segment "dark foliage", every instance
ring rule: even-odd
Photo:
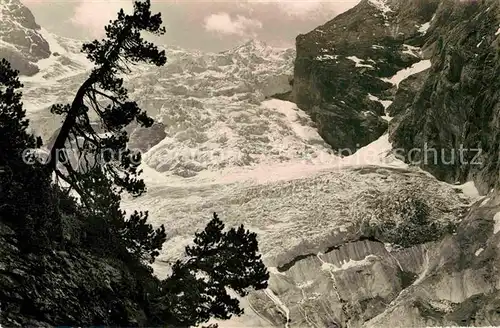
[[[224,231],[224,225],[215,214],[203,232],[196,234],[193,246],[186,248],[186,259],[175,263],[170,277],[160,282],[153,274],[150,265],[158,255],[167,237],[164,226],[155,228],[147,222],[148,212],[135,212],[128,216],[120,209],[121,191],[126,190],[137,196],[145,190],[144,182],[138,178],[140,158],[132,158],[127,147],[128,138],[124,128],[134,120],[147,127],[153,123],[134,101],[128,101],[127,92],[117,74],[128,72],[127,63],[146,62],[162,66],[165,62],[165,54],[141,38],[140,31],[162,34],[160,14],[151,15],[149,0],[135,3],[134,15],[117,14],[119,18],[106,27],[107,39],[86,44],[83,49],[97,66],[78,91],[71,105],[53,107],[54,112],[67,115],[52,151],[53,155],[67,144],[90,157],[83,168],[74,168],[68,163],[57,167],[54,155],[49,167],[38,163],[37,150],[42,142],[27,132],[28,123],[22,105],[18,75],[4,59],[0,63],[0,192],[0,228],[8,225],[16,232],[8,241],[15,247],[0,248],[1,253],[8,256],[9,267],[18,265],[22,268],[14,277],[23,283],[15,284],[0,278],[0,285],[9,291],[0,290],[1,318],[9,317],[9,323],[23,324],[133,326],[139,323],[149,326],[187,326],[205,322],[212,318],[226,319],[243,313],[238,300],[227,293],[228,288],[243,297],[252,289],[266,288],[269,275],[259,255],[256,235],[241,227]],[[107,135],[99,135],[92,129],[88,114],[89,109],[96,111]],[[71,185],[69,190],[51,182],[53,173]],[[102,150],[111,150],[105,158],[97,158]],[[16,314],[3,316],[6,310]],[[113,155],[122,153],[119,159]]]
[[[162,225],[155,230],[152,225],[147,223],[148,216],[148,212],[135,212],[127,218],[125,212],[120,209],[121,198],[118,192],[114,188],[111,182],[100,169],[94,169],[85,173],[79,173],[78,178],[83,188],[91,191],[91,197],[87,206],[81,206],[79,210],[79,214],[87,226],[86,230],[89,232],[86,238],[86,243],[93,246],[97,246],[96,251],[101,250],[113,254],[121,253],[125,250],[136,260],[146,263],[153,263],[156,256],[158,256],[166,239],[165,227]]]
[[[40,247],[46,244],[48,240],[47,232],[51,231],[53,237],[60,238],[60,223],[56,208],[47,205],[55,203],[54,189],[50,185],[50,176],[41,170],[41,165],[36,162],[33,152],[25,152],[25,150],[38,148],[41,144],[41,140],[36,138],[27,132],[29,122],[25,117],[25,111],[22,106],[20,89],[22,85],[18,78],[18,71],[13,70],[8,62],[2,58],[0,62],[0,208],[0,219],[8,223],[23,235],[26,242],[23,247],[29,248],[33,245]],[[38,192],[31,192],[27,189],[27,185],[32,190]],[[34,229],[39,233],[33,234]]]
[[[19,152],[29,147],[34,148],[39,146],[39,141],[27,132],[29,122],[25,117],[26,113],[22,106],[21,98],[22,94],[19,90],[23,87],[18,77],[18,71],[12,69],[10,63],[4,59],[0,59],[0,125],[2,136],[6,137],[0,139],[0,146],[2,150],[0,159],[4,165],[8,159],[13,159],[21,154]],[[16,156],[12,156],[9,151],[16,153]]]
[[[106,39],[84,44],[82,50],[95,65],[90,75],[79,88],[71,105],[55,105],[52,109],[53,113],[66,114],[66,118],[51,151],[51,160],[62,159],[64,164],[64,169],[51,162],[51,169],[55,169],[57,176],[69,184],[78,194],[83,205],[78,214],[88,231],[84,238],[92,245],[99,245],[98,249],[121,253],[126,250],[139,260],[151,263],[158,254],[166,238],[165,229],[162,225],[156,230],[146,222],[149,213],[134,212],[127,220],[124,212],[120,210],[120,193],[125,190],[138,197],[145,189],[145,184],[139,177],[140,154],[135,154],[126,147],[129,139],[125,128],[135,120],[142,126],[150,127],[153,122],[138,106],[136,102],[128,100],[128,93],[119,74],[131,72],[127,65],[143,62],[160,66],[166,63],[165,51],[159,51],[155,45],[144,40],[141,35],[143,31],[158,35],[164,32],[160,14],[151,14],[149,1],[135,1],[133,15],[127,15],[121,9],[116,20],[105,27]],[[77,163],[83,166],[75,167],[69,160],[69,152],[63,152],[63,159],[59,156],[61,150],[68,141],[72,147],[71,151],[78,157]],[[96,133],[87,113],[92,109],[97,115],[104,133]]]
[[[168,322],[177,327],[184,327],[193,326],[206,322],[211,318],[228,319],[234,314],[239,315],[244,312],[239,306],[239,301],[228,294],[227,287],[241,296],[247,296],[249,288],[258,289],[266,288],[269,275],[258,254],[258,248],[256,234],[245,230],[243,226],[223,232],[224,225],[214,212],[214,216],[203,232],[197,233],[194,240],[195,245],[186,247],[187,259],[183,261],[179,260],[174,264],[172,276],[162,282],[162,287],[154,302],[153,312],[160,322]]]
[[[144,40],[141,35],[143,31],[158,35],[165,33],[160,14],[152,14],[150,10],[150,1],[135,1],[133,15],[126,15],[122,9],[118,14],[118,18],[105,27],[107,37],[100,41],[96,40],[83,46],[82,50],[96,66],[78,90],[71,105],[54,105],[51,112],[66,115],[64,123],[51,150],[51,169],[55,171],[59,177],[71,185],[83,198],[84,202],[89,198],[76,177],[78,171],[85,172],[99,167],[120,191],[125,190],[136,197],[146,190],[144,183],[139,177],[140,172],[139,167],[141,156],[127,148],[128,136],[124,128],[134,121],[145,127],[150,127],[154,122],[136,103],[128,98],[128,93],[119,74],[131,72],[129,66],[138,63],[148,63],[161,66],[166,62],[165,52],[160,50],[153,44]],[[69,162],[70,156],[64,149],[67,142],[77,150],[73,153],[85,160],[83,166],[75,167]],[[88,112],[93,110],[97,115],[104,133],[97,133],[92,126]],[[65,165],[65,170],[61,170],[57,163]]]

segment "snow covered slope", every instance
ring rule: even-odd
[[[0,58],[5,58],[11,63],[13,67],[21,72],[21,74],[32,75],[39,71],[34,63],[41,59],[49,57],[50,53],[49,44],[40,33],[40,27],[36,22],[31,12],[18,0],[0,0]]]
[[[154,265],[156,273],[161,277],[169,274],[169,264],[183,255],[184,247],[192,241],[193,234],[204,227],[209,220],[212,212],[216,211],[227,226],[236,226],[241,224],[258,233],[259,243],[263,258],[271,273],[270,288],[264,292],[252,293],[249,298],[243,301],[246,311],[243,317],[220,323],[222,327],[286,327],[285,315],[293,319],[289,327],[303,327],[308,321],[320,324],[321,320],[313,317],[328,315],[330,305],[333,317],[342,317],[341,312],[335,310],[339,301],[331,294],[331,274],[343,276],[360,268],[351,263],[362,263],[362,269],[375,266],[370,274],[376,276],[384,273],[377,269],[377,262],[390,260],[392,255],[386,252],[380,256],[371,246],[358,245],[359,249],[341,253],[332,259],[332,249],[347,247],[361,238],[359,218],[370,217],[373,210],[365,205],[367,200],[381,193],[394,202],[402,191],[410,191],[419,194],[432,204],[435,217],[446,222],[456,220],[456,213],[469,201],[466,197],[458,193],[451,187],[422,172],[409,169],[401,162],[389,155],[391,147],[386,135],[353,155],[342,159],[331,155],[329,163],[308,164],[304,162],[292,161],[245,168],[234,168],[216,172],[206,171],[199,175],[183,179],[163,176],[148,167],[144,175],[149,190],[144,196],[134,199],[125,199],[123,206],[127,211],[148,209],[153,224],[165,224],[169,237],[163,252]],[[375,293],[381,289],[399,289],[395,271],[376,286],[367,281],[367,288]],[[329,263],[323,265],[309,264],[306,260],[312,253]],[[359,258],[360,254],[375,256],[376,261],[364,262]],[[419,267],[419,258],[406,260],[413,266]],[[372,298],[361,293],[359,299],[368,298],[367,302],[372,302]],[[341,284],[348,284],[349,278],[340,278]],[[352,289],[352,297],[357,299],[359,295]],[[384,300],[391,300],[391,295],[385,295]]]
[[[406,171],[406,165],[387,154],[392,150],[386,134],[381,139],[362,149],[353,156],[341,158],[332,155],[323,162],[314,164],[300,160],[260,165],[255,167],[231,168],[219,171],[206,171],[199,175],[191,178],[177,178],[161,175],[146,166],[144,177],[149,190],[145,196],[135,199],[126,199],[124,209],[148,209],[154,222],[158,224],[165,223],[173,237],[168,243],[163,258],[175,257],[183,245],[192,238],[193,232],[203,227],[213,210],[220,213],[222,218],[230,225],[244,223],[259,233],[262,249],[271,266],[283,265],[289,258],[293,248],[307,240],[310,246],[318,247],[322,244],[314,242],[317,238],[324,237],[345,226],[352,226],[348,216],[344,217],[334,214],[338,211],[342,212],[351,199],[377,182],[356,173],[353,169],[363,167],[373,167],[375,173],[379,167],[383,175],[400,170]],[[275,257],[284,258],[278,261]],[[337,216],[339,220],[331,220]],[[392,181],[389,186],[397,181]]]
[[[92,66],[90,62],[83,53],[80,52],[83,41],[61,37],[49,32],[42,27],[39,32],[42,37],[48,42],[52,54],[47,58],[39,60],[36,64],[40,71],[36,74],[32,76],[22,78],[23,83],[28,84],[34,83],[37,85],[56,82],[65,78],[71,77],[90,70]]]
[[[289,79],[292,72],[294,53],[292,49],[275,49],[257,41],[252,40],[234,49],[217,54],[192,52],[173,47],[167,48],[168,64],[162,68],[142,66],[137,67],[132,75],[126,78],[131,98],[135,100],[145,109],[164,127],[164,131],[158,129],[158,135],[145,136],[140,133],[132,133],[132,143],[146,151],[145,160],[153,168],[161,172],[184,177],[194,176],[205,170],[216,170],[231,166],[250,166],[260,163],[285,162],[291,160],[308,160],[312,162],[328,158],[329,148],[317,133],[309,118],[293,104],[271,100],[262,104],[268,96],[291,90]],[[52,37],[53,44],[58,44],[59,57],[71,59],[71,66],[64,65],[58,60],[47,59],[42,62],[42,71],[34,76],[22,79],[25,84],[24,99],[33,128],[47,142],[60,123],[58,118],[49,113],[50,104],[61,102],[71,102],[71,96],[85,77],[85,65],[76,65],[83,58],[75,52],[77,48],[74,41]]]

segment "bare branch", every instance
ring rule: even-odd
[[[102,92],[94,88],[91,89],[92,92],[102,96],[110,100],[114,103],[121,105],[123,105],[123,102],[122,102],[117,98],[113,96]]]

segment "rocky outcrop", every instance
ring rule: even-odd
[[[128,146],[130,150],[131,149],[139,150],[140,152],[144,153],[163,140],[167,135],[165,131],[166,127],[163,123],[156,122],[149,128],[145,128],[140,126],[136,126],[131,132]]]
[[[271,276],[270,287],[267,291],[253,294],[249,301],[252,303],[254,310],[258,311],[277,327],[285,325],[288,320],[288,327],[318,326],[323,327],[359,327],[364,322],[383,312],[388,304],[423,271],[426,251],[423,245],[397,252],[389,252],[383,243],[370,240],[361,240],[341,245],[325,253],[314,254],[297,261],[290,267]],[[270,294],[275,295],[285,304],[288,311],[286,315],[280,315],[280,309],[268,302]]]
[[[352,230],[345,230],[336,236],[343,240],[320,252],[305,253],[276,268],[272,268],[269,289],[250,294],[249,300],[250,308],[265,322],[264,327],[372,327],[484,326],[500,326],[500,260],[498,246],[500,239],[500,195],[495,191],[471,204],[455,231],[439,240],[404,248],[397,248],[380,240],[359,236],[353,240]]]
[[[498,246],[500,239],[500,198],[497,192],[492,192],[488,197],[477,202],[471,209],[470,213],[459,226],[455,234],[449,236],[428,251],[424,271],[418,280],[401,293],[388,307],[384,312],[366,323],[363,327],[384,327],[391,326],[396,327],[449,326],[453,325],[464,326],[500,326],[500,264]]]
[[[43,250],[37,253],[26,253],[23,249],[25,241],[4,223],[0,223],[0,322],[7,327],[21,326],[48,327],[67,325],[90,326],[106,324],[115,325],[119,322],[126,326],[146,325],[146,316],[138,301],[142,296],[138,282],[122,262],[115,259],[107,259],[93,255],[82,247],[71,247],[55,250]]]
[[[456,1],[448,0],[441,3],[427,33],[425,46],[432,62],[432,67],[426,74],[414,78],[409,92],[402,92],[396,95],[393,112],[400,115],[391,130],[391,139],[395,148],[403,148],[407,153],[414,148],[423,151],[411,160],[441,179],[451,182],[462,182],[474,179],[481,192],[485,193],[498,184],[500,137],[500,29],[500,3],[495,0],[473,1]]]
[[[382,104],[370,99],[370,95],[383,99],[389,99],[394,92],[393,85],[383,80],[394,75],[397,71],[410,66],[420,60],[418,52],[412,53],[409,49],[423,45],[424,40],[422,28],[432,17],[439,1],[435,0],[409,1],[387,1],[363,0],[358,5],[323,25],[304,35],[299,35],[296,40],[297,54],[295,63],[292,100],[301,108],[309,112],[313,120],[317,123],[320,134],[335,150],[345,148],[356,149],[377,139],[387,129],[387,122],[380,117],[385,114]]]
[[[19,0],[0,0],[0,58],[5,58],[10,62],[13,68],[19,70],[21,74],[30,76],[36,74],[39,70],[35,63],[41,59],[48,58],[51,54],[48,42],[44,39],[40,33],[40,26],[35,22],[35,18],[27,7],[22,4]]]

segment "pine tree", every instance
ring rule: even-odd
[[[239,305],[239,301],[228,294],[227,289],[232,290],[242,297],[246,296],[250,289],[261,289],[266,288],[269,274],[258,253],[258,245],[256,234],[244,229],[243,224],[237,229],[232,228],[224,232],[224,225],[215,212],[213,218],[202,232],[195,234],[194,245],[186,247],[187,259],[176,261],[172,269],[172,275],[162,282],[162,287],[159,296],[155,299],[153,312],[157,318],[161,318],[160,322],[177,327],[195,326],[214,318],[225,320],[234,315],[240,315],[244,312]]]
[[[38,148],[41,144],[41,140],[36,138],[27,132],[29,121],[25,118],[26,114],[21,101],[22,94],[20,90],[23,86],[19,80],[18,75],[18,71],[12,69],[10,63],[1,58],[0,63],[0,157],[0,167],[12,174],[12,170],[16,169],[12,166],[17,166],[22,163],[24,150]],[[30,157],[23,160],[29,161]]]
[[[3,58],[0,62],[0,208],[0,220],[8,223],[17,230],[22,232],[26,247],[31,243],[46,243],[49,233],[54,237],[60,237],[60,225],[58,213],[50,204],[54,202],[54,191],[50,185],[50,175],[42,169],[42,165],[36,161],[34,151],[41,146],[41,138],[36,138],[27,131],[29,122],[26,118],[26,114],[21,101],[22,94],[20,90],[23,86],[20,82],[18,76],[19,72],[12,69],[10,64]],[[31,238],[35,229],[38,233],[38,237],[42,236],[43,241],[39,239],[35,240]]]
[[[119,192],[125,190],[135,196],[140,195],[145,189],[144,183],[139,177],[140,154],[134,154],[127,148],[128,136],[124,128],[135,120],[142,126],[150,127],[154,121],[133,101],[129,100],[127,91],[119,74],[131,72],[129,65],[143,62],[163,66],[166,61],[165,52],[160,50],[153,44],[144,40],[140,32],[148,32],[158,36],[164,33],[160,14],[152,14],[150,10],[150,0],[135,2],[133,14],[127,15],[121,9],[117,18],[105,27],[107,37],[100,41],[96,40],[83,46],[82,50],[96,66],[78,90],[71,105],[53,105],[52,113],[67,115],[51,150],[49,168],[56,173],[58,177],[70,184],[82,197],[82,201],[87,201],[88,196],[76,176],[76,170],[69,162],[69,156],[65,151],[66,142],[76,149],[77,154],[87,159],[90,154],[94,159],[86,162],[87,166],[82,169],[85,171],[100,167],[119,189]],[[95,112],[105,133],[97,133],[92,126],[89,111]],[[64,169],[61,169],[59,163],[64,163]]]
[[[153,325],[182,326],[186,327],[206,322],[211,318],[226,319],[243,313],[238,300],[228,293],[228,288],[243,298],[252,289],[266,288],[269,275],[259,255],[256,234],[248,231],[242,226],[224,231],[224,225],[215,213],[205,230],[196,234],[193,246],[186,247],[186,258],[175,263],[170,277],[160,282],[143,265],[154,261],[166,238],[164,226],[155,229],[147,223],[148,213],[135,212],[127,218],[120,208],[121,193],[124,189],[138,196],[146,189],[144,183],[139,179],[138,160],[132,161],[126,146],[128,137],[123,129],[134,120],[145,126],[150,126],[152,121],[133,101],[129,101],[122,81],[116,74],[128,72],[127,63],[150,62],[159,66],[165,63],[165,54],[141,38],[140,31],[147,31],[159,35],[162,31],[160,14],[151,15],[149,1],[135,3],[133,15],[126,15],[121,10],[116,20],[106,27],[107,39],[84,45],[84,51],[97,66],[79,89],[71,105],[54,105],[53,112],[66,115],[63,126],[51,150],[51,166],[44,167],[31,155],[24,157],[26,150],[39,148],[42,142],[27,132],[28,123],[22,105],[18,75],[5,60],[0,61],[0,167],[9,169],[9,182],[0,172],[0,220],[8,219],[31,234],[53,241],[59,237],[61,212],[77,216],[85,223],[84,231],[91,242],[83,244],[95,249],[99,247],[111,258],[125,259],[130,273],[140,280],[139,286],[145,290],[145,300],[135,300],[146,309]],[[64,155],[56,158],[67,142],[73,142],[80,152],[89,152],[96,157],[80,172],[67,163],[63,169],[57,165],[59,160],[65,161]],[[53,172],[72,186],[78,193],[84,205],[78,204],[50,182]],[[97,134],[92,128],[88,113],[92,108],[97,114],[107,134]],[[97,157],[105,149],[111,149],[114,154],[122,154],[121,158],[106,158],[104,162]],[[19,239],[26,243],[22,233]],[[104,106],[101,101],[108,101]]]
[[[81,207],[79,214],[87,226],[87,244],[96,246],[96,250],[103,250],[114,255],[127,253],[132,256],[134,261],[139,261],[143,264],[152,264],[159,253],[166,239],[164,224],[155,230],[152,225],[147,223],[149,213],[135,211],[127,218],[126,213],[120,209],[121,197],[111,182],[99,168],[96,168],[84,173],[77,173],[77,177],[83,188],[90,191],[90,197],[86,206]]]

